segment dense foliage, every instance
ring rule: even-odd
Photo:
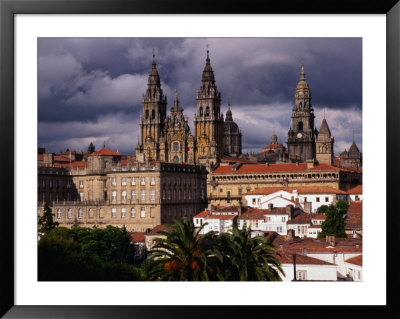
[[[204,225],[196,230],[190,220],[186,218],[181,222],[176,222],[170,230],[159,232],[166,238],[158,238],[153,248],[149,253],[150,260],[148,280],[193,280],[197,281],[206,280],[264,281],[281,280],[279,274],[284,272],[280,266],[280,262],[276,257],[277,253],[272,245],[268,243],[263,237],[250,238],[250,229],[238,229],[235,225],[231,232],[218,235],[213,231],[200,236],[200,232]]]
[[[93,280],[100,281],[105,280],[109,281],[120,280],[141,280],[143,275],[140,270],[134,264],[134,248],[130,241],[130,237],[125,228],[120,229],[116,227],[108,226],[104,229],[94,228],[93,229],[77,227],[68,228],[60,227],[54,229],[40,239],[38,247],[38,271],[39,280],[55,280],[59,281],[68,280]]]
[[[52,212],[49,201],[44,204],[43,215],[38,218],[38,232],[39,236],[42,236],[49,233],[52,229],[56,228],[59,224],[58,222],[54,221],[53,217],[55,216]]]
[[[329,235],[333,235],[337,237],[347,237],[345,230],[345,222],[344,217],[349,207],[349,203],[344,200],[339,200],[335,205],[331,205],[327,208],[325,212],[326,218],[324,222],[322,223],[321,227],[322,231],[318,234],[318,238],[324,238]]]

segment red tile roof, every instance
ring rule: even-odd
[[[295,204],[299,204],[299,203],[298,201],[294,201],[283,197],[284,196],[278,195],[280,196],[276,196],[268,200],[269,201],[274,200],[272,199],[280,198],[288,202]]]
[[[103,148],[98,151],[91,153],[91,155],[110,155],[114,156],[119,155],[118,149],[114,152],[106,148]]]
[[[352,194],[356,195],[358,194],[362,194],[362,185],[359,185],[347,191],[348,194]]]
[[[292,219],[287,222],[287,224],[311,224],[311,221],[310,214],[306,213],[302,213],[300,214],[299,214]]]
[[[145,234],[151,236],[160,235],[159,232],[160,231],[171,230],[171,227],[170,227],[166,225],[161,224],[156,226],[147,234]]]
[[[336,264],[331,263],[315,258],[300,254],[296,254],[296,264],[299,265],[329,265],[333,266]],[[290,254],[283,251],[278,250],[279,254],[278,259],[280,259],[283,265],[284,264],[289,264],[293,265],[293,254]]]
[[[362,202],[360,201],[354,201],[350,202],[349,208],[347,212],[347,214],[362,214]]]
[[[313,214],[311,215],[311,219],[325,220],[326,219],[326,215],[322,213],[316,213],[318,214]]]
[[[72,159],[68,156],[55,155],[54,158],[54,162],[68,162],[68,164],[71,160]]]
[[[131,235],[131,242],[145,242],[145,238],[144,234],[146,233],[142,232],[132,232]]]
[[[326,186],[300,186],[298,187],[265,187],[259,188],[244,194],[245,195],[267,195],[280,191],[285,191],[291,193],[295,190],[300,194],[347,194],[346,192],[341,190]]]
[[[241,220],[264,220],[265,218],[266,212],[270,211],[266,209],[249,208],[249,209],[244,212],[238,219]]]
[[[281,146],[278,144],[270,144],[268,145],[264,147],[263,146],[262,152],[266,152],[268,150],[275,149]]]
[[[196,218],[203,218],[209,215],[210,213],[211,215],[211,211],[207,210],[206,210],[204,211],[203,211],[193,217]]]
[[[362,255],[358,255],[360,256],[353,257],[346,260],[345,261],[345,262],[353,264],[360,266],[362,266]]]

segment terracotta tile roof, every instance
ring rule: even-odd
[[[210,213],[211,215],[211,211],[207,210],[203,211],[194,216],[194,218],[203,218],[209,215]]]
[[[362,214],[362,202],[360,201],[354,201],[350,202],[349,208],[347,212],[347,214]]]
[[[54,167],[58,167],[73,168],[86,168],[87,166],[87,162],[77,161],[76,162],[66,163],[54,163]]]
[[[358,230],[362,229],[362,215],[360,214],[349,214],[351,215],[346,215],[345,220],[345,229],[348,230]]]
[[[151,236],[160,235],[159,232],[160,231],[171,230],[171,227],[170,227],[166,225],[161,224],[156,226],[147,234],[145,234]]]
[[[362,185],[359,185],[347,191],[348,194],[362,194]]]
[[[296,264],[299,265],[326,265],[335,266],[335,264],[331,263],[315,258],[300,254],[296,254]],[[287,253],[283,251],[278,250],[279,254],[278,258],[282,263],[283,264],[289,264],[293,265],[293,254]]]
[[[262,153],[266,152],[266,151],[275,149],[281,146],[282,145],[276,144],[270,144],[262,148]]]
[[[321,229],[321,225],[311,225],[307,228],[310,228]]]
[[[68,162],[68,164],[71,160],[69,156],[67,156],[55,155],[53,159],[55,163],[56,162]]]
[[[247,209],[242,215],[237,218],[240,220],[264,220],[265,218],[266,212],[270,210],[263,209],[251,208]]]
[[[311,219],[325,220],[326,219],[326,215],[322,213],[316,213],[318,214],[313,214],[311,215]]]
[[[216,206],[216,208],[211,210],[213,211],[211,212],[239,212],[240,209],[239,206]]]
[[[131,235],[131,242],[145,242],[145,235],[144,237],[145,233],[143,232],[132,232]]]
[[[288,253],[302,253],[305,249],[307,253],[331,253],[335,252],[342,253],[362,253],[362,239],[358,238],[335,238],[335,246],[331,246],[325,239],[319,239],[307,238],[297,239],[290,241],[284,240],[283,236],[280,238],[275,239],[273,243],[276,245],[282,245],[282,250]]]
[[[362,266],[362,255],[358,255],[360,256],[353,257],[346,260],[345,261],[345,262],[353,264],[360,266]]]
[[[293,204],[299,204],[299,202],[298,201],[294,201],[283,197],[284,196],[278,195],[280,196],[276,196],[268,200],[269,201],[272,201],[273,199],[280,198],[284,200]],[[268,202],[266,201],[264,201],[263,203]]]
[[[287,224],[311,224],[311,221],[310,214],[304,213],[300,213],[302,214],[299,214],[287,222]]]
[[[347,192],[341,190],[326,186],[300,186],[298,187],[264,187],[253,190],[244,194],[245,195],[267,195],[280,191],[285,191],[291,193],[296,189],[299,194],[347,194]]]
[[[114,152],[106,148],[103,148],[98,151],[91,153],[91,155],[110,155],[114,156],[119,155],[118,149]]]

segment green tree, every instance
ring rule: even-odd
[[[339,201],[334,205],[330,205],[325,213],[326,217],[325,221],[322,223],[321,227],[322,231],[318,234],[318,238],[324,238],[329,235],[333,235],[336,237],[347,237],[345,230],[345,226],[344,215],[346,214],[349,204],[345,201]]]
[[[95,146],[91,141],[90,144],[88,148],[88,153],[92,153],[95,152]]]
[[[52,212],[49,201],[44,204],[43,215],[38,218],[38,232],[40,236],[47,234],[53,229],[59,225],[59,223],[53,220],[54,216],[55,216]]]
[[[215,238],[215,232],[209,232],[200,236],[200,232],[206,224],[204,224],[197,230],[189,219],[185,217],[182,222],[178,221],[171,225],[172,230],[159,231],[160,235],[166,236],[166,238],[155,238],[156,243],[149,252],[149,259],[148,280],[154,280],[207,281],[216,275],[216,269],[213,269],[217,264],[222,262],[222,256],[215,248],[214,242]]]
[[[258,236],[251,238],[250,234],[251,228],[245,228],[239,229],[235,224],[230,233],[224,233],[219,236],[219,246],[223,254],[223,267],[226,280],[241,281],[281,281],[280,273],[285,274],[281,267],[281,263],[277,257],[278,254],[272,244],[268,243],[264,237]]]
[[[317,210],[318,213],[321,213],[326,214],[327,210],[328,212],[329,206],[327,205],[321,205]]]

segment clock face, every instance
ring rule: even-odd
[[[298,133],[297,136],[297,138],[301,138],[302,137],[302,133]]]

